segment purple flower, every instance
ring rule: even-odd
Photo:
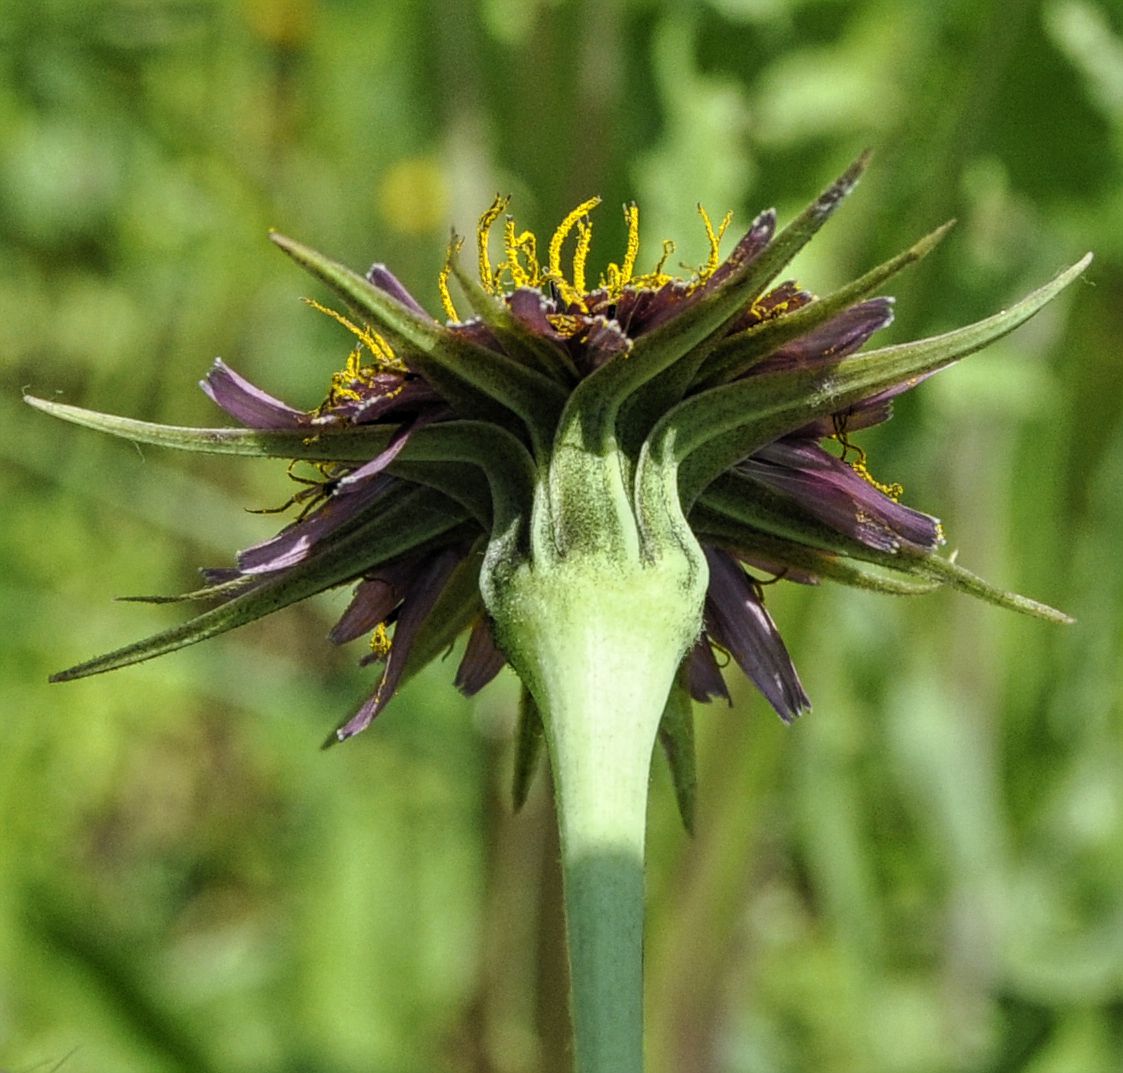
[[[695,700],[729,699],[714,651],[727,654],[786,721],[810,704],[765,601],[765,583],[780,578],[808,585],[824,579],[894,593],[926,592],[945,583],[1010,608],[1062,621],[1063,614],[994,588],[935,552],[944,539],[937,519],[899,503],[901,489],[875,480],[852,434],[889,418],[892,398],[1026,320],[1082,269],[1083,261],[1031,296],[984,322],[932,339],[862,352],[870,337],[892,320],[892,299],[873,295],[891,275],[928,253],[944,228],[834,294],[819,298],[781,276],[786,265],[835,210],[860,177],[864,157],[780,233],[773,211],[760,214],[724,261],[718,251],[729,217],[716,226],[699,206],[711,256],[683,279],[666,272],[670,244],[655,264],[640,263],[637,208],[625,206],[628,240],[622,259],[594,281],[586,277],[594,198],[567,215],[544,249],[508,215],[501,226],[501,259],[494,264],[489,239],[508,203],[499,197],[479,221],[474,275],[461,268],[455,239],[439,279],[446,321],[434,320],[384,265],[360,276],[279,235],[274,241],[340,296],[347,313],[324,309],[355,336],[355,347],[321,403],[309,411],[284,403],[216,360],[202,390],[244,429],[168,430],[31,399],[40,408],[117,434],[190,449],[287,457],[313,467],[292,499],[300,516],[274,538],[239,553],[234,567],[205,572],[212,585],[189,596],[215,604],[188,624],[55,675],[56,681],[98,673],[202,640],[330,587],[352,586],[353,598],[329,636],[337,644],[373,635],[365,661],[383,665],[367,696],[331,738],[342,740],[366,728],[410,676],[466,631],[470,632],[455,684],[472,695],[506,663],[502,632],[493,627],[482,579],[548,545],[552,555],[615,553],[621,514],[629,518],[642,554],[658,554],[661,541],[697,542],[709,580],[700,632],[683,661],[681,685]],[[606,493],[567,498],[562,492],[577,471],[603,475]]]

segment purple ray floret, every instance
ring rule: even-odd
[[[710,570],[710,581],[704,617],[707,633],[720,645],[725,648],[785,722],[790,722],[810,707],[810,703],[773,620],[766,611],[758,590],[733,557],[718,549],[708,546],[705,551]]]
[[[206,378],[200,381],[200,387],[221,409],[248,427],[259,429],[281,429],[297,427],[308,422],[308,414],[291,407],[258,388],[225,364],[220,358],[216,358],[213,366]]]
[[[940,541],[939,521],[934,518],[898,503],[863,478],[848,465],[811,440],[789,437],[775,442],[760,450],[737,467],[739,471],[770,488],[791,497],[807,512],[847,536],[875,549],[895,552],[905,543],[924,549],[934,549]]]

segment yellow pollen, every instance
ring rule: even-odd
[[[489,256],[488,245],[491,227],[510,202],[510,197],[497,194],[492,204],[480,217],[477,227],[477,237],[479,272],[482,285],[491,294],[497,293],[498,289],[496,276],[492,272]]]
[[[638,206],[634,201],[624,206],[624,212],[628,230],[626,248],[624,260],[620,270],[622,284],[626,284],[631,278],[634,270],[639,248],[639,217]]]
[[[601,286],[614,298],[618,297],[621,291],[632,279],[639,247],[638,207],[633,201],[622,206],[627,227],[627,242],[623,264],[610,263],[601,279]]]
[[[366,327],[360,327],[338,312],[329,308],[310,298],[303,298],[304,302],[317,311],[335,320],[357,337],[361,344],[365,346],[375,360],[376,365],[400,370],[403,366],[396,356],[392,348],[382,336]]]
[[[388,656],[392,647],[392,641],[388,633],[385,623],[379,623],[372,632],[369,644],[371,652],[377,659],[382,660]]]
[[[731,210],[726,212],[716,231],[707,212],[701,203],[697,203],[697,209],[701,217],[705,228],[710,250],[707,261],[698,271],[698,281],[703,282],[713,275],[719,264],[719,250],[720,242],[731,222],[733,214]]]
[[[447,248],[445,261],[438,276],[437,284],[441,302],[449,321],[458,323],[460,319],[452,299],[448,284],[454,258],[458,255],[463,245],[463,240],[453,232]]]
[[[578,237],[573,259],[573,282],[575,290],[583,296],[586,292],[586,279],[585,274],[588,254],[591,243],[592,227],[588,221],[581,220],[577,222]]]
[[[903,485],[896,483],[887,484],[879,481],[872,475],[868,467],[867,455],[864,449],[852,443],[847,436],[845,425],[846,418],[835,415],[833,419],[835,431],[833,437],[841,446],[843,451],[841,458],[856,474],[870,485],[895,502],[898,502],[904,493]],[[851,460],[848,456],[852,451],[857,457]]]
[[[537,258],[536,237],[530,230],[517,234],[514,218],[508,215],[504,225],[504,246],[507,258],[496,272],[497,277],[506,268],[515,287],[533,287],[538,285],[540,272]],[[520,254],[526,261],[526,268],[520,263]]]
[[[904,492],[903,484],[897,483],[886,484],[877,480],[870,472],[863,452],[859,459],[847,462],[851,469],[870,485],[895,502],[899,501]]]
[[[581,302],[583,295],[565,279],[561,266],[561,251],[566,238],[578,223],[586,217],[591,210],[600,204],[601,199],[598,195],[582,203],[569,213],[555,231],[548,246],[548,265],[547,278],[555,282],[565,299],[570,302]]]

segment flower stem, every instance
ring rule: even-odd
[[[520,571],[493,603],[495,620],[508,638],[512,660],[534,695],[541,715],[552,769],[563,866],[577,1073],[643,1073],[643,984],[644,842],[650,762],[659,724],[681,657],[698,630],[704,581],[685,559],[674,564],[584,562],[554,563],[550,569]]]
[[[563,865],[576,1053],[578,1073],[641,1073],[643,1066],[643,985],[644,843],[649,766],[663,701],[648,688],[622,697],[618,680],[605,681],[605,668],[589,667],[581,674],[584,698],[570,697],[568,703],[544,715],[553,771]]]

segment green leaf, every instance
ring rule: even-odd
[[[708,492],[703,494],[691,515],[691,524],[700,539],[748,554],[756,553],[769,562],[809,572],[815,576],[853,587],[890,595],[924,595],[941,587],[941,582],[934,579],[908,580],[888,574],[876,574],[858,567],[835,552],[827,551],[770,534],[706,508]]]
[[[512,786],[512,798],[515,811],[519,811],[526,802],[532,781],[541,757],[544,738],[544,732],[540,713],[531,693],[523,686],[520,696]]]
[[[551,499],[558,522],[557,543],[564,553],[578,546],[596,546],[598,553],[635,556],[634,474],[622,467],[621,459],[633,449],[623,452],[617,446],[617,423],[621,408],[628,399],[636,399],[623,434],[631,442],[646,434],[651,423],[684,393],[710,346],[716,345],[722,328],[756,297],[826,221],[860,178],[869,154],[865,154],[770,243],[756,260],[736,265],[727,278],[673,318],[642,336],[629,351],[602,366],[577,385],[563,411],[554,445]],[[649,545],[658,541],[651,518],[643,522]],[[685,368],[671,372],[681,358]],[[635,396],[648,384],[642,398]]]
[[[652,467],[683,465],[679,475],[679,491],[684,508],[718,475],[760,447],[813,420],[842,411],[874,395],[944,367],[1014,330],[1053,298],[1088,266],[1091,253],[1006,311],[972,325],[939,336],[849,356],[822,367],[778,371],[741,380],[694,395],[669,412],[656,426],[644,447],[637,480],[653,480]]]
[[[276,430],[221,428],[206,429],[163,425],[82,409],[25,395],[26,403],[63,420],[137,442],[203,453],[239,455],[249,457],[276,457],[312,461],[340,461],[358,465],[370,460],[386,448],[398,426],[331,426]],[[398,461],[428,463],[471,463],[484,471],[489,483],[494,506],[495,526],[506,529],[529,512],[537,479],[533,462],[522,443],[503,428],[486,422],[451,421],[430,424],[413,431],[397,459],[387,468],[394,474]]]
[[[693,705],[687,682],[687,664],[684,660],[669,694],[659,727],[658,738],[669,763],[677,804],[684,827],[689,834],[694,834],[695,809],[697,780],[694,738],[694,722]]]
[[[259,586],[178,626],[53,675],[51,682],[66,681],[101,673],[162,655],[207,639],[263,617],[324,590],[347,582],[380,565],[457,529],[464,518],[443,495],[429,489],[409,489],[388,506],[379,500],[375,513],[345,535],[334,534],[321,551],[295,565],[271,575],[264,575]]]
[[[386,449],[397,426],[352,426],[347,428],[310,426],[293,429],[266,430],[239,428],[199,428],[158,424],[95,411],[26,395],[23,402],[61,420],[135,442],[198,453],[312,460],[337,460],[361,464]]]
[[[767,489],[750,479],[728,474],[713,482],[702,495],[699,506],[780,539],[823,551],[832,552],[873,564],[892,572],[921,578],[948,586],[1004,608],[1062,624],[1073,622],[1069,616],[1040,602],[995,587],[951,561],[933,553],[903,545],[896,554],[867,547],[803,513],[794,502]]]

